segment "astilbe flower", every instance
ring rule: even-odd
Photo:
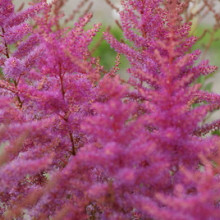
[[[20,197],[28,193],[28,191],[23,189],[25,188],[22,180],[29,174],[33,176],[37,175],[51,163],[52,155],[51,153],[45,154],[43,158],[35,157],[29,158],[27,157],[22,159],[19,153],[23,150],[23,143],[26,139],[25,137],[31,129],[34,132],[29,136],[30,140],[38,137],[43,130],[46,129],[51,122],[45,120],[38,123],[32,121],[28,121],[25,114],[22,110],[23,100],[18,91],[18,88],[21,76],[25,74],[27,66],[31,67],[27,62],[29,58],[28,54],[20,59],[13,55],[13,51],[10,51],[9,44],[15,44],[24,38],[27,33],[31,32],[31,28],[25,21],[39,11],[43,4],[38,4],[22,12],[15,13],[13,5],[11,1],[0,1],[1,15],[1,45],[2,49],[1,54],[1,67],[4,73],[1,77],[1,92],[0,90],[1,98],[1,126],[2,130],[1,141],[1,147],[4,152],[1,157],[1,165],[3,165],[1,169],[1,188],[0,192],[1,196],[1,214],[15,201]],[[31,187],[31,184],[27,182],[27,189]],[[17,51],[21,50],[19,47]],[[32,66],[35,65],[33,61]]]
[[[99,79],[101,68],[95,58],[90,58],[88,46],[100,25],[95,25],[93,29],[84,30],[84,26],[91,20],[91,14],[86,15],[77,21],[73,28],[63,29],[56,29],[59,15],[53,15],[51,6],[42,1],[21,12],[15,12],[12,1],[0,1],[1,17],[1,68],[3,73],[0,82],[1,106],[1,147],[3,151],[0,170],[1,182],[0,192],[1,202],[1,216],[7,219],[12,218],[9,210],[13,210],[13,213],[21,218],[24,214],[23,210],[24,204],[21,210],[16,208],[16,203],[22,198],[29,198],[33,192],[42,190],[51,173],[62,170],[66,165],[70,156],[76,154],[78,149],[87,141],[80,127],[81,122],[85,116],[92,114],[90,106],[96,96],[95,85]],[[29,24],[28,17],[34,20],[33,25]],[[31,201],[27,206],[30,208]]]
[[[220,96],[216,94],[200,91],[201,85],[194,83],[199,76],[209,74],[217,69],[204,61],[195,65],[200,51],[188,52],[196,40],[194,37],[188,37],[191,25],[183,22],[181,16],[184,8],[180,1],[144,0],[127,0],[122,2],[124,9],[121,13],[121,20],[124,36],[134,45],[130,46],[116,40],[107,33],[105,37],[116,51],[126,56],[130,64],[128,71],[131,75],[128,84],[123,83],[116,74],[117,65],[100,80],[101,67],[95,59],[91,58],[87,48],[100,25],[95,25],[93,29],[87,31],[83,29],[92,15],[86,15],[78,21],[73,29],[62,29],[58,18],[62,14],[51,15],[52,6],[42,2],[23,12],[16,14],[10,1],[0,1],[2,13],[1,19],[2,31],[2,58],[3,78],[0,82],[1,91],[1,118],[2,128],[0,135],[4,152],[0,158],[1,166],[0,170],[1,182],[0,190],[1,212],[5,219],[24,218],[24,212],[32,219],[173,219],[219,219],[219,150],[220,138],[211,135],[203,136],[211,131],[220,127],[219,121],[215,121],[210,124],[202,124],[207,114],[220,108]],[[27,27],[26,20],[29,15],[35,17],[35,29],[29,29],[20,35],[12,31]],[[8,44],[16,43],[19,47],[10,54]],[[22,40],[29,30],[33,31],[27,39]],[[39,9],[42,14],[34,15]],[[11,40],[10,36],[14,36],[15,43]]]
[[[217,195],[214,196],[212,190],[205,190],[205,186],[197,185],[184,184],[185,174],[181,171],[183,167],[193,173],[199,173],[202,179],[206,180],[206,172],[198,172],[199,163],[204,164],[200,157],[203,155],[211,160],[218,150],[219,146],[219,138],[214,136],[204,138],[202,135],[219,128],[219,120],[207,125],[200,126],[208,113],[220,108],[219,95],[215,94],[210,94],[200,91],[200,85],[193,83],[199,76],[209,74],[216,70],[216,67],[210,66],[206,60],[194,66],[194,64],[199,55],[199,51],[195,51],[190,54],[188,51],[196,40],[194,37],[188,37],[190,25],[182,22],[181,13],[183,9],[180,1],[165,1],[161,7],[162,1],[121,1],[125,9],[121,14],[122,27],[126,38],[134,43],[132,48],[123,43],[118,42],[108,34],[105,35],[107,39],[117,52],[125,55],[129,61],[131,66],[128,71],[131,73],[130,84],[134,86],[135,90],[129,96],[140,103],[136,113],[145,119],[145,133],[149,148],[151,141],[155,145],[153,153],[160,153],[165,167],[163,172],[170,172],[165,182],[169,182],[165,191],[163,188],[163,194],[173,196],[176,185],[181,184],[187,189],[181,202],[173,208],[172,203],[174,199],[162,201],[157,198],[158,192],[156,185],[149,182],[147,186],[153,193],[153,197],[147,192],[139,194],[134,193],[128,197],[127,201],[133,201],[133,206],[145,216],[150,216],[159,219],[204,219],[212,213],[212,219],[218,219],[219,211],[215,204],[217,196],[218,198],[220,193],[216,190]],[[202,207],[207,207],[202,211],[191,212],[190,203],[187,209],[184,204],[188,196],[190,202],[191,191],[195,192],[194,200]],[[166,214],[160,212],[165,209],[164,204],[172,207]],[[150,162],[147,159],[148,169],[150,169],[154,161]],[[212,174],[213,182],[216,182],[214,174]],[[178,210],[182,208],[182,210],[178,216]],[[203,200],[207,195],[209,199]],[[193,104],[200,104],[194,107]],[[153,174],[150,179],[154,179]],[[200,192],[204,190],[204,195]]]
[[[201,85],[194,83],[200,75],[207,75],[215,71],[216,67],[210,66],[207,60],[195,65],[200,53],[200,51],[188,52],[196,40],[194,37],[187,37],[190,30],[190,24],[182,22],[181,13],[183,9],[180,1],[175,1],[131,0],[122,2],[124,9],[121,13],[122,27],[126,38],[133,42],[133,46],[129,46],[116,40],[107,33],[106,38],[118,53],[124,54],[130,62],[130,67],[128,71],[131,75],[129,83],[134,89],[121,85],[120,80],[111,73],[103,78],[98,87],[98,95],[94,107],[94,115],[87,118],[81,127],[88,134],[88,142],[69,162],[56,182],[56,187],[52,188],[40,201],[41,205],[37,207],[38,213],[42,212],[66,219],[88,218],[99,219],[207,219],[209,215],[211,219],[218,219],[219,213],[218,201],[219,197],[217,170],[212,166],[213,161],[218,164],[217,158],[220,139],[216,136],[202,136],[219,127],[219,121],[201,126],[207,114],[220,108],[219,95],[200,91]]]

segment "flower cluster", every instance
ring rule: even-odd
[[[125,39],[119,42],[108,33],[103,34],[105,38],[118,53],[126,56],[130,65],[128,70],[129,80],[124,82],[117,73],[119,62],[119,55],[116,59],[116,65],[107,74],[99,63],[99,59],[92,57],[88,47],[100,27],[99,23],[87,31],[85,27],[93,16],[87,12],[75,23],[73,28],[63,27],[61,20],[63,14],[61,8],[66,1],[56,1],[48,5],[45,0],[35,2],[31,7],[23,11],[16,12],[10,0],[0,0],[1,53],[0,61],[2,73],[0,81],[1,118],[0,136],[2,152],[0,156],[0,215],[5,219],[64,219],[68,220],[89,219],[115,219],[119,220],[132,219],[194,220],[201,219],[219,220],[220,213],[219,204],[220,198],[219,177],[220,173],[219,156],[220,138],[210,132],[220,128],[220,119],[208,124],[205,121],[208,114],[220,108],[220,95],[201,90],[201,85],[195,82],[199,77],[213,73],[218,68],[205,61],[198,62],[200,51],[189,52],[197,38],[189,36],[191,22],[185,22],[182,15],[190,4],[179,0],[127,0],[121,1],[123,9],[120,13],[121,19],[121,26]],[[28,23],[28,18],[32,18],[32,23]]]

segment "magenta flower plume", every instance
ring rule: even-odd
[[[140,220],[144,219],[167,220],[218,220],[220,215],[219,203],[220,195],[219,181],[220,169],[219,151],[220,137],[211,133],[220,128],[220,120],[207,123],[206,118],[209,114],[220,108],[220,95],[201,90],[201,84],[196,83],[199,77],[209,75],[218,69],[207,61],[198,61],[201,51],[191,51],[197,38],[189,35],[191,23],[185,22],[182,15],[188,10],[189,4],[178,0],[131,0],[121,1],[123,9],[120,13],[121,18],[120,23],[125,39],[119,42],[109,33],[104,34],[105,38],[118,54],[115,66],[107,73],[99,63],[99,59],[92,57],[89,46],[93,38],[99,30],[100,24],[93,25],[89,30],[86,26],[93,16],[86,11],[71,27],[64,27],[65,20],[70,23],[70,18],[63,19],[62,7],[66,1],[56,1],[48,5],[45,0],[35,2],[27,9],[16,12],[12,1],[1,0],[0,5],[0,62],[1,68],[0,91],[0,218],[5,219],[37,219],[94,220]],[[117,73],[120,58],[119,54],[123,54],[129,62],[130,66],[127,70],[129,81],[123,81]],[[82,1],[79,7],[83,7],[87,1]]]
[[[97,96],[95,86],[100,76],[101,66],[98,65],[95,58],[91,58],[88,46],[101,25],[95,25],[91,30],[84,30],[84,26],[91,20],[91,14],[85,15],[74,25],[73,29],[54,30],[57,20],[56,14],[48,19],[45,19],[47,13],[52,13],[52,8],[43,1],[21,12],[16,12],[11,1],[1,1],[0,9],[5,16],[1,16],[1,56],[3,75],[0,81],[2,133],[1,138],[3,153],[0,159],[0,175],[2,180],[0,192],[1,204],[1,216],[9,220],[13,216],[22,216],[24,207],[33,208],[30,200],[28,206],[26,201],[32,195],[44,190],[45,185],[48,181],[48,176],[61,171],[67,165],[69,158],[73,155],[87,142],[87,138],[79,126],[86,116],[92,114],[91,104]],[[22,198],[27,199],[18,205],[22,205],[21,210],[17,206],[17,202]],[[34,211],[29,211],[28,216],[34,215]],[[32,18],[32,26],[26,19]]]

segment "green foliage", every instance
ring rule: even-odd
[[[106,70],[112,69],[111,68],[113,65],[114,67],[115,61],[116,53],[114,49],[112,49],[109,45],[103,38],[103,32],[105,32],[107,28],[103,26],[94,38],[90,46],[90,50],[93,51],[93,54],[92,55],[96,57],[100,57],[100,61],[101,65],[103,65]],[[122,39],[122,31],[116,26],[112,27],[111,28],[110,33],[117,39],[119,40]],[[121,60],[120,69],[123,69],[127,67],[128,66],[128,62],[125,56],[121,55]],[[96,45],[99,44],[99,45],[96,49]],[[95,48],[94,52],[93,50],[93,48]],[[100,41],[101,39],[101,43]]]
[[[220,41],[218,40],[220,37],[220,30],[217,30],[212,37],[212,34],[213,28],[211,27],[199,25],[193,33],[194,36],[200,37],[204,32],[206,29],[206,34],[193,46],[197,48],[203,46],[203,47],[209,43],[211,41],[212,41],[209,48],[212,50],[218,50],[220,47]]]
[[[220,40],[219,42],[220,36],[220,30],[218,30],[214,33],[212,27],[204,26],[201,25],[197,27],[193,33],[190,33],[193,35],[198,37],[199,39],[195,45],[193,46],[192,50],[199,49],[203,51],[202,58],[202,59],[206,57],[208,55],[210,58],[211,56],[210,61],[212,65],[215,65],[219,67],[220,53],[219,54],[220,44]],[[201,76],[196,82],[202,84],[202,89],[206,91],[211,91],[212,89],[213,83],[211,82],[207,82],[207,79],[211,78],[216,74],[214,73],[211,74],[207,76]],[[199,37],[204,36],[201,38]]]
[[[217,131],[213,131],[212,134],[220,136],[220,130],[215,130]]]

